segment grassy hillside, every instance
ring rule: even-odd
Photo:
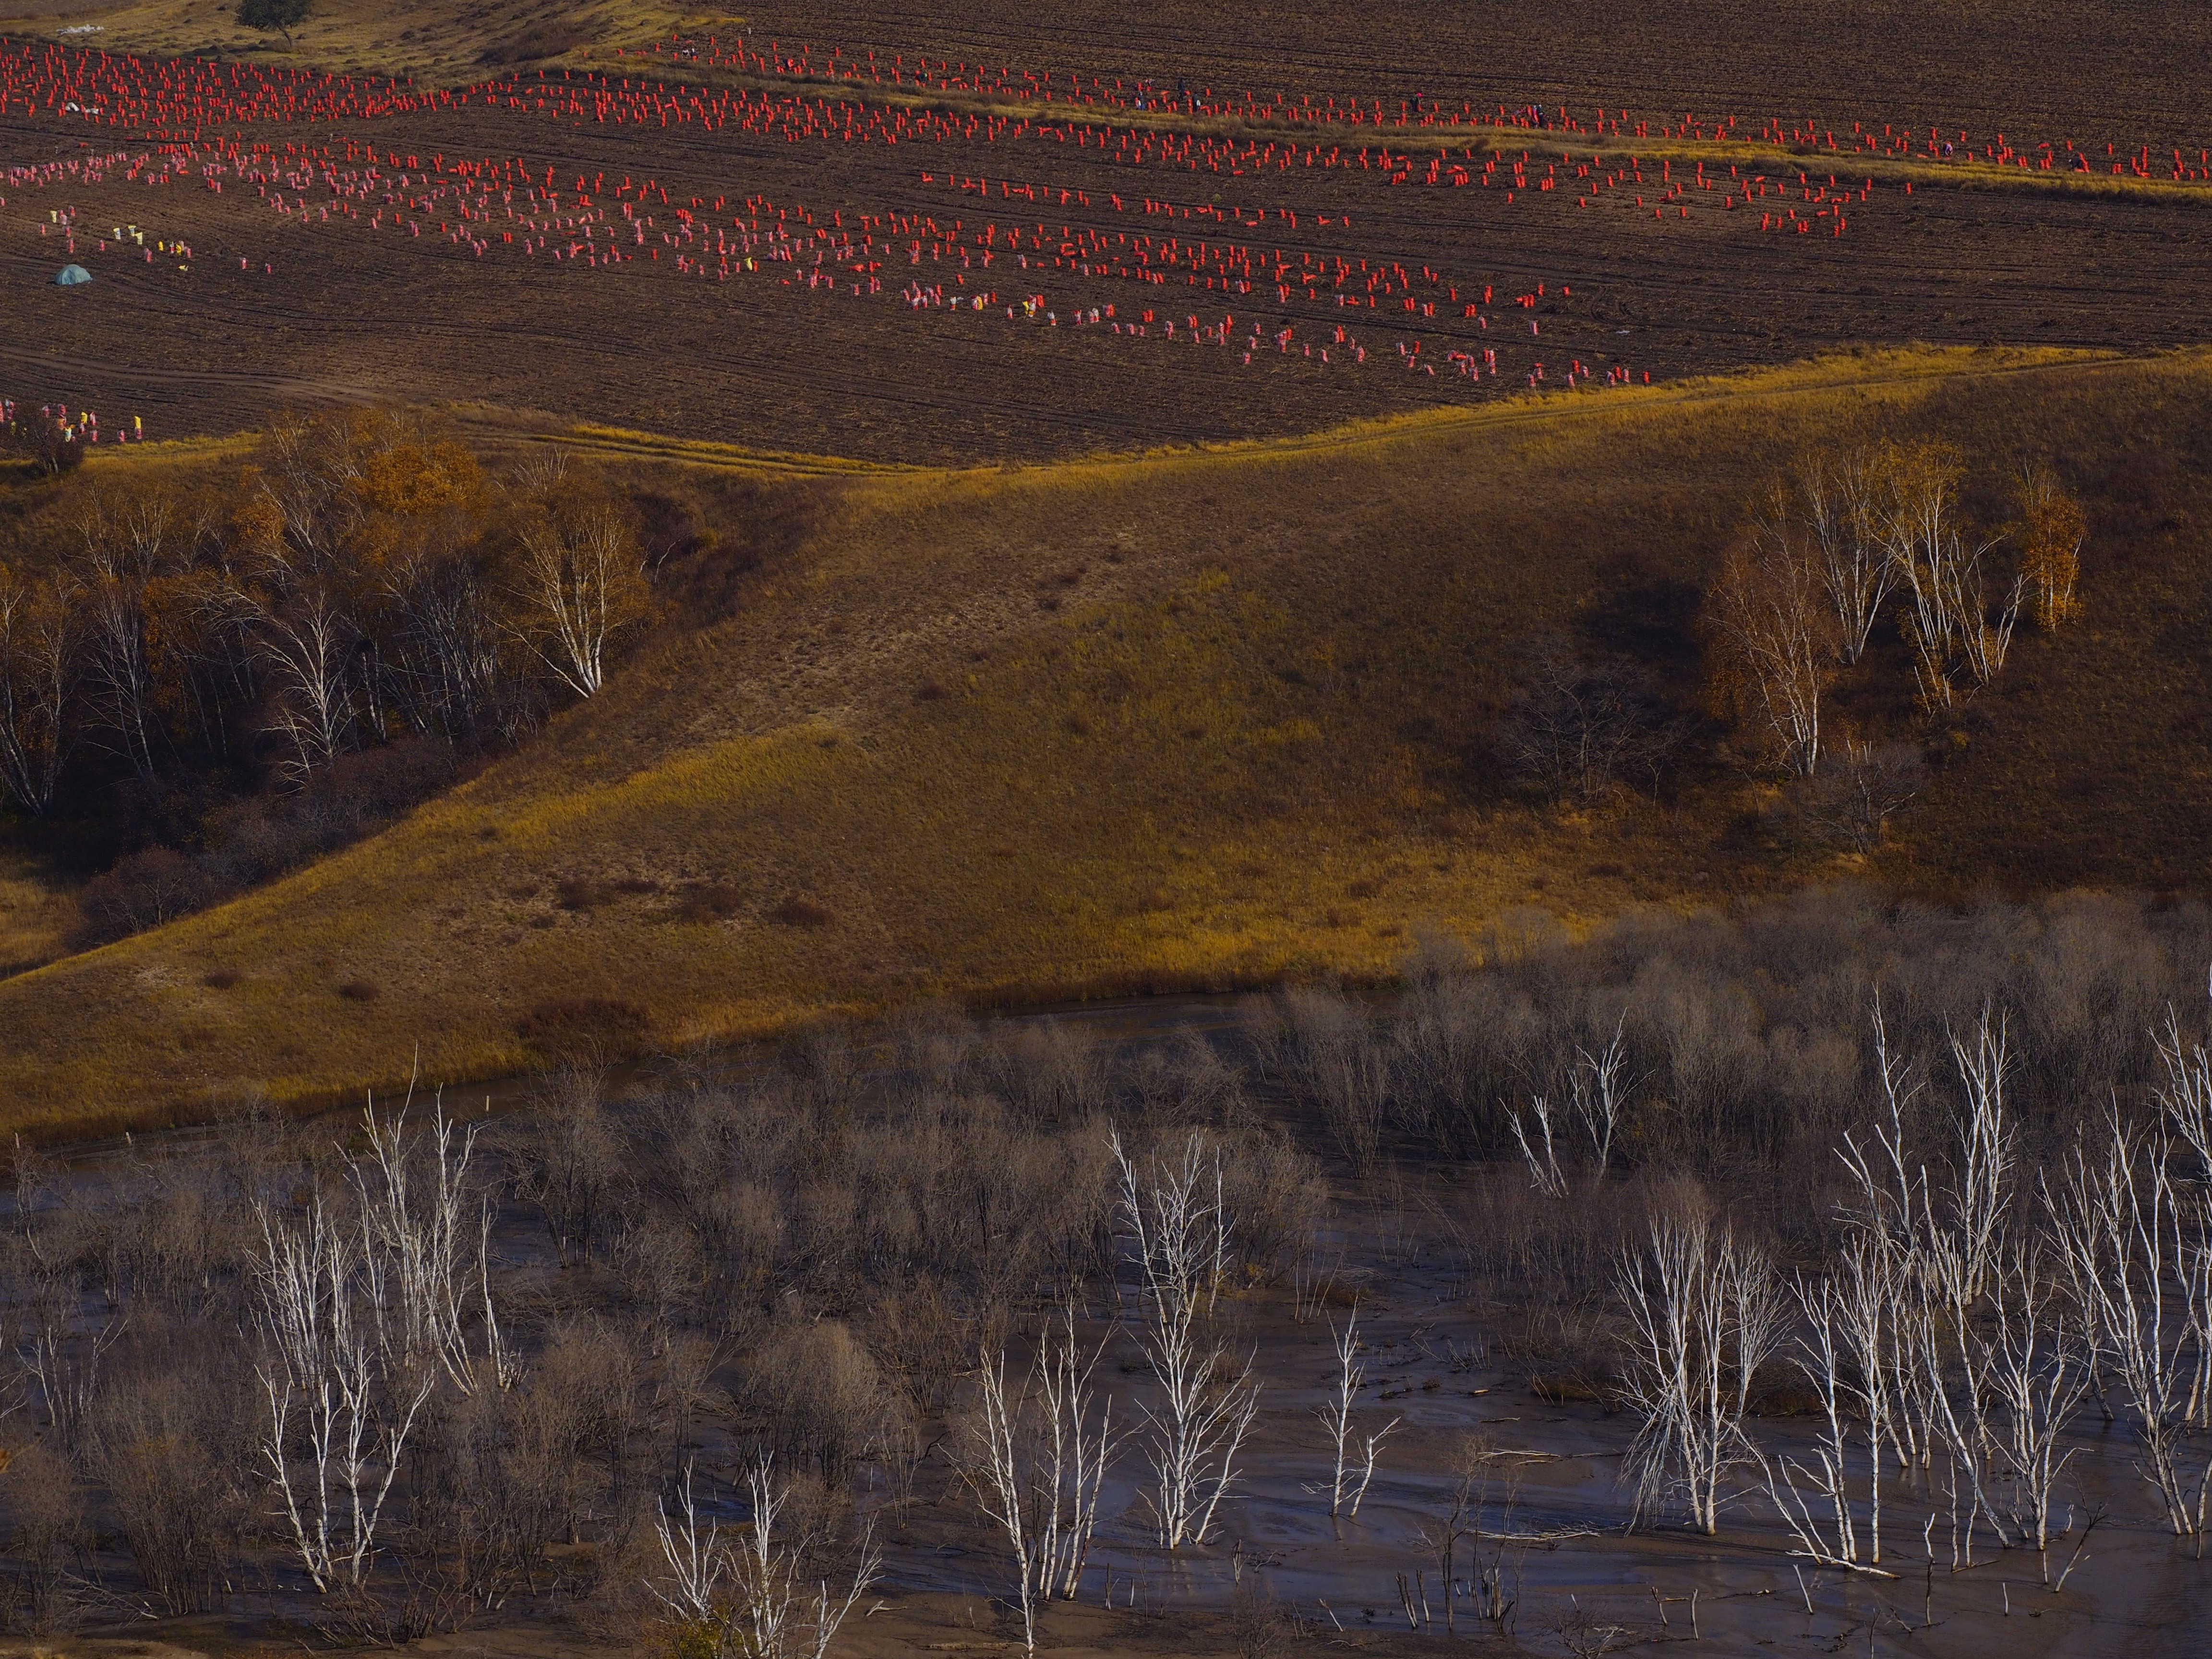
[[[373,841],[217,911],[0,983],[0,1124],[52,1133],[173,1116],[243,1081],[304,1097],[404,1075],[416,1048],[434,1078],[508,1071],[580,1036],[622,1048],[764,1031],[820,1012],[944,994],[984,1000],[1255,982],[1288,973],[1388,974],[1428,926],[1472,933],[1515,907],[1539,905],[1579,923],[1642,902],[1684,905],[1856,872],[1951,898],[1990,884],[2203,886],[2212,847],[2203,471],[2212,355],[2130,361],[1991,350],[1862,356],[1686,388],[1569,396],[1270,444],[1037,468],[747,480],[741,458],[624,440],[639,484],[720,502],[736,521],[716,556],[675,579],[680,618],[635,653],[601,698],[562,715],[525,750]],[[1939,729],[1915,726],[1895,642],[1837,695],[1838,723],[1923,744],[1939,763],[1891,846],[1866,861],[1800,848],[1771,829],[1771,793],[1700,734],[1667,793],[1585,812],[1532,804],[1508,790],[1486,743],[1534,639],[1550,633],[1641,659],[1687,709],[1698,700],[1697,592],[1761,481],[1808,447],[1873,434],[1943,435],[1968,453],[1992,518],[2016,456],[2051,453],[2090,507],[2082,620],[2053,636],[2023,636],[2002,682]]]
[[[676,27],[719,20],[720,12],[694,13],[647,0],[597,0],[579,6],[562,0],[490,0],[464,10],[415,0],[319,0],[308,21],[293,30],[289,45],[281,33],[249,29],[238,23],[236,0],[123,0],[118,5],[82,0],[0,0],[0,33],[53,37],[108,50],[168,56],[252,54],[269,61],[332,72],[410,76],[427,84],[462,84],[481,78],[501,65],[577,58],[583,51],[665,38]],[[90,22],[100,31],[91,37],[58,35]]]

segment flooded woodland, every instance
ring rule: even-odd
[[[1533,911],[1476,937],[1424,939],[1396,983],[987,1016],[939,1006],[767,1047],[687,1052],[611,1072],[583,1048],[540,1076],[286,1118],[246,1094],[212,1103],[206,1129],[16,1155],[5,1218],[4,1618],[27,1642],[218,1652],[415,1642],[428,1651],[582,1652],[650,1646],[681,1656],[1022,1650],[1285,1654],[1329,1648],[1589,1655],[1652,1648],[1928,1655],[2198,1651],[2212,1442],[2212,1069],[2204,1054],[2212,916],[2194,905],[2087,897],[1938,911],[1838,890],[1720,914],[1632,916],[1577,939]]]

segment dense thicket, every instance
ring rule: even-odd
[[[222,473],[163,478],[148,471],[72,484],[0,565],[0,799],[32,828],[58,820],[79,859],[152,847],[87,896],[90,934],[109,938],[193,908],[349,839],[453,778],[472,757],[513,743],[559,700],[592,696],[603,683],[614,647],[650,605],[637,514],[603,479],[556,456],[530,461],[495,479],[440,421],[419,412],[370,410],[282,421],[263,437],[250,463]]]
[[[578,1596],[632,1624],[669,1568],[655,1510],[694,1465],[796,1477],[809,1547],[835,1554],[858,1516],[949,1502],[979,1364],[1034,1338],[1055,1308],[1134,1354],[1116,1385],[1149,1401],[1161,1294],[1156,1225],[1175,1166],[1203,1226],[1204,1306],[1313,1316],[1334,1275],[1387,1304],[1396,1268],[1438,1254],[1456,1262],[1472,1318],[1534,1377],[1633,1376],[1615,1292],[1620,1266],[1653,1218],[1729,1215],[1735,1237],[1815,1264],[1853,1229],[1844,1136],[1884,1128],[1942,1152],[1985,1106],[1954,1049],[1997,1033],[2007,1157],[2022,1171],[2100,1146],[2107,1112],[2148,1121],[2167,1020],[2185,1045],[2203,1025],[2212,916],[2095,896],[1948,914],[1834,890],[1733,915],[1633,916],[1577,945],[1538,915],[1423,951],[1400,992],[1374,1000],[1301,989],[1246,1004],[1225,1029],[1109,1044],[1051,1020],[982,1025],[940,1011],[862,1032],[833,1028],[780,1052],[689,1055],[620,1100],[588,1066],[549,1074],[526,1110],[482,1124],[442,1123],[425,1110],[300,1125],[243,1105],[210,1137],[60,1166],[20,1152],[0,1262],[26,1444],[1,1480],[10,1619],[40,1628],[125,1603],[177,1613],[258,1597],[338,1628],[393,1634]],[[313,1377],[346,1353],[364,1453],[353,1471],[382,1517],[320,1547],[290,1521],[329,1468]],[[1265,1385],[1276,1358],[1265,1346],[1237,1389]]]

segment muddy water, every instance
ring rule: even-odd
[[[2084,1417],[2060,1491],[2074,1524],[2043,1559],[1974,1534],[1972,1566],[1954,1549],[1949,1500],[1924,1477],[1905,1484],[1885,1472],[1884,1577],[1820,1568],[1791,1555],[1790,1538],[1764,1498],[1739,1500],[1713,1539],[1666,1526],[1631,1534],[1620,1470],[1633,1424],[1594,1403],[1547,1404],[1465,1300],[1450,1261],[1400,1211],[1347,1205],[1340,1215],[1341,1283],[1359,1284],[1366,1379],[1357,1427],[1367,1432],[1395,1421],[1357,1519],[1328,1517],[1329,1446],[1316,1415],[1334,1387],[1327,1319],[1296,1321],[1286,1289],[1262,1290],[1233,1306],[1230,1323],[1265,1380],[1261,1412],[1212,1544],[1170,1557],[1149,1537],[1141,1415],[1148,1395],[1133,1343],[1117,1337],[1102,1369],[1119,1422],[1133,1430],[1112,1477],[1082,1601],[1127,1613],[1225,1609],[1246,1575],[1329,1636],[1395,1633],[1401,1641],[1492,1634],[1466,1591],[1480,1571],[1495,1571],[1510,1608],[1504,1627],[1538,1652],[1570,1652],[1598,1640],[1574,1622],[1619,1627],[1620,1647],[1689,1640],[1699,1652],[2176,1656],[2212,1653],[2212,1567],[2166,1534],[2124,1427]],[[971,1522],[944,1468],[931,1464],[920,1475],[921,1506],[886,1517],[888,1597],[988,1597],[1007,1585],[1000,1542]],[[1031,1012],[1009,1018],[1068,1019],[1114,1044],[1138,1045],[1191,1032],[1220,1038],[1248,1018],[1250,998],[1157,999]],[[88,1194],[166,1157],[191,1157],[216,1147],[219,1132],[187,1130],[66,1150],[67,1180]],[[1497,1473],[1454,1558],[1450,1606],[1435,1539],[1449,1506],[1459,1451],[1470,1433],[1486,1437]],[[552,1270],[542,1234],[513,1213],[500,1226],[495,1254],[524,1278]],[[499,1111],[529,1103],[532,1080],[520,1077],[448,1092],[448,1109]],[[1778,1419],[1754,1425],[1768,1456],[1808,1455],[1811,1423]],[[1060,1608],[1046,1616],[1046,1633],[1089,1613]],[[343,1133],[352,1108],[319,1121]],[[2072,1565],[2063,1590],[2045,1586]],[[618,1083],[651,1080],[634,1066]]]
[[[1227,1607],[1238,1574],[1255,1571],[1273,1596],[1328,1626],[1444,1636],[1447,1616],[1436,1539],[1451,1501],[1456,1451],[1470,1431],[1485,1435],[1499,1456],[1477,1539],[1461,1542],[1455,1569],[1463,1588],[1475,1548],[1516,1603],[1508,1626],[1539,1651],[1573,1651],[1563,1624],[1585,1611],[1626,1646],[1687,1639],[1712,1653],[1826,1652],[1927,1655],[2176,1656],[2212,1654],[2212,1568],[2164,1531],[2154,1492],[2134,1472],[2127,1431],[2087,1417],[2060,1492],[2075,1506],[2074,1529],[2047,1553],[2053,1579],[2081,1553],[2061,1592],[2045,1587],[2045,1565],[2032,1551],[1996,1549],[1985,1526],[1974,1534],[1972,1565],[1954,1565],[1949,1498],[1924,1478],[1903,1485],[1885,1470],[1882,1576],[1820,1568],[1792,1555],[1790,1538],[1765,1499],[1739,1501],[1713,1539],[1668,1525],[1629,1534],[1629,1495],[1618,1479],[1633,1423],[1594,1404],[1549,1405],[1529,1392],[1526,1371],[1489,1352],[1490,1334],[1462,1310],[1446,1272],[1434,1266],[1390,1264],[1371,1249],[1361,1328],[1370,1347],[1362,1419],[1369,1429],[1397,1419],[1356,1522],[1328,1519],[1329,1448],[1315,1415],[1334,1383],[1327,1328],[1263,1314],[1251,1326],[1267,1389],[1238,1495],[1224,1506],[1221,1541],[1187,1560],[1170,1561],[1146,1544],[1133,1446],[1086,1597],[1111,1592],[1115,1604]],[[1766,1454],[1810,1460],[1811,1422],[1778,1419],[1753,1425]],[[1452,1618],[1462,1638],[1490,1631],[1461,1589]],[[957,1574],[938,1571],[923,1579],[951,1589]],[[2084,1540],[2082,1524],[2093,1507],[2106,1512]],[[1507,1470],[1518,1488],[1509,1507],[1503,1489]]]

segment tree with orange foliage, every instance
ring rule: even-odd
[[[269,731],[284,739],[286,773],[301,781],[358,742],[381,740],[397,726],[458,738],[475,736],[479,708],[488,702],[481,640],[493,630],[478,616],[484,598],[480,564],[489,521],[489,489],[472,453],[440,422],[415,411],[362,410],[276,422],[265,441],[235,526],[252,556],[240,586],[256,618],[254,638],[274,698]]]
[[[2086,538],[2087,519],[2080,503],[2063,490],[2053,469],[2045,462],[2033,459],[2023,465],[2021,478],[2023,508],[2021,574],[2034,596],[2034,615],[2040,628],[2053,631],[2079,609],[2076,591],[2080,571],[2080,550]]]

